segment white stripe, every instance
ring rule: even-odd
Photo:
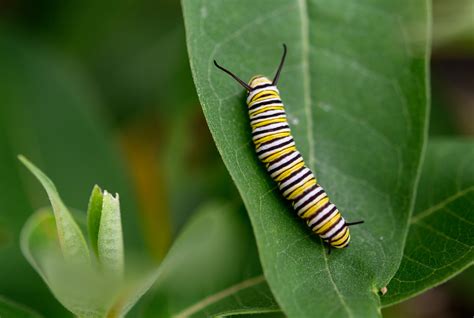
[[[303,213],[310,209],[310,208],[316,204],[321,200],[327,197],[327,194],[324,192],[323,192],[314,199],[307,205],[303,208],[298,211],[298,213]]]
[[[328,232],[320,236],[323,238],[328,238],[330,237],[345,225],[345,221],[341,216],[341,220]]]
[[[332,209],[335,205],[331,203],[331,204],[322,211],[316,214],[315,217],[312,218],[308,224],[310,227],[321,219],[325,214],[326,213]],[[328,216],[335,215],[337,212],[338,214],[338,209],[336,208],[334,212],[330,215]]]
[[[310,197],[314,195],[321,190],[322,190],[322,187],[318,186],[318,187],[314,189],[308,193],[300,199],[295,203],[294,208],[296,209],[300,206]]]
[[[273,116],[271,117],[265,118],[254,120],[251,119],[250,123],[252,124],[250,125],[253,125],[264,121],[271,120],[279,118],[286,118],[286,114],[282,114],[280,115]]]
[[[288,144],[281,147],[282,148],[278,148],[271,150],[266,151],[257,156],[262,160],[282,150],[290,147],[295,146],[295,142],[293,141]]]
[[[290,169],[297,165],[302,163],[303,161],[303,159],[301,158],[299,158],[287,166],[283,166],[271,174],[271,177],[274,178],[278,177],[281,174],[285,172],[285,170]]]
[[[263,91],[265,91],[269,90],[277,92],[279,95],[279,92],[276,86],[270,86],[262,88],[255,90],[251,90],[253,91],[249,92],[246,103],[249,104],[254,95],[255,95]]]
[[[311,173],[306,177],[295,185],[291,187],[287,190],[284,193],[283,191],[283,196],[285,196],[285,197],[292,193],[294,190],[302,186],[311,179],[314,178],[313,174]]]
[[[267,132],[256,135],[253,137],[251,138],[255,141],[264,137],[274,134],[286,132],[290,132],[290,129],[288,128],[283,128],[281,129]]]
[[[340,212],[337,209],[330,214],[325,217],[324,218],[314,229],[314,231],[318,231],[321,228],[326,224]],[[313,225],[317,222],[315,222],[311,224]],[[319,219],[323,218],[322,217],[321,215]],[[320,215],[319,212],[318,215]]]
[[[258,152],[264,151],[270,148],[284,143],[289,141],[293,139],[292,136],[287,136],[272,142],[259,147],[257,149]]]
[[[268,170],[271,170],[279,167],[286,164],[289,161],[295,158],[301,154],[297,151],[292,152],[290,155],[279,161],[275,163],[268,166]]]
[[[279,107],[284,107],[284,106],[281,101],[280,102],[276,102],[269,104],[262,105],[257,107],[258,108],[254,108],[250,110],[249,111],[249,116],[253,116],[257,115],[255,113],[265,108],[278,106]]]
[[[264,103],[272,102],[275,103],[281,103],[281,99],[278,97],[274,97],[276,98],[269,98],[262,100],[257,101],[259,102],[254,102],[253,104],[249,105],[249,108],[254,107],[259,104]],[[256,108],[253,108],[252,111],[254,111],[260,107],[263,106],[261,105]],[[270,105],[273,103],[269,103],[271,104],[267,104]],[[268,106],[266,105],[262,105],[264,106]]]
[[[303,167],[299,172],[288,180],[280,184],[280,188],[283,188],[296,180],[309,171],[310,170],[306,167]]]
[[[258,133],[260,131],[268,129],[273,129],[286,126],[287,124],[287,122],[279,122],[277,123],[276,123],[259,127],[256,128],[251,131],[254,133]],[[273,132],[271,133],[276,133],[274,132]]]
[[[272,178],[276,176],[281,173],[282,170],[285,170],[301,162],[303,158],[296,159],[295,161],[291,163],[291,166],[287,166],[287,163],[297,157],[298,157],[299,153],[298,151],[295,151],[288,156],[282,159],[282,160],[271,165],[267,168],[268,171],[276,169],[271,175]]]
[[[254,117],[266,115],[272,115],[282,113],[286,115],[285,111],[283,110],[268,110],[266,111],[265,111],[256,115],[250,115],[250,118],[252,121]]]

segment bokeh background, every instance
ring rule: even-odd
[[[216,200],[240,202],[238,194],[217,152],[205,122],[194,88],[187,58],[184,28],[179,2],[175,0],[118,0],[112,1],[0,0],[0,295],[28,305],[48,317],[67,315],[23,258],[18,247],[18,234],[27,217],[37,208],[48,203],[43,191],[17,162],[16,155],[22,153],[29,157],[53,179],[67,204],[80,210],[85,210],[88,197],[94,183],[121,195],[127,250],[143,258],[159,263],[186,220],[205,202]],[[474,135],[474,0],[433,0],[433,50],[431,66],[432,91],[431,136]],[[472,268],[453,280],[414,299],[385,310],[386,317],[471,317],[474,312],[471,289],[474,284],[474,272]]]

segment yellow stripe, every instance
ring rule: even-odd
[[[261,92],[260,92],[255,95],[254,95],[249,104],[249,106],[251,106],[250,104],[257,102],[257,99],[261,97],[259,96],[270,94],[272,95],[267,97],[271,98],[278,97],[279,97],[279,94],[276,92],[272,90],[265,90]],[[275,97],[272,97],[273,96]]]
[[[284,106],[265,106],[267,107],[263,107],[263,108],[256,111],[250,112],[250,116],[258,115],[259,114],[266,111],[273,110],[284,110]]]
[[[299,162],[301,163],[298,163],[292,167],[285,171],[276,178],[275,177],[275,181],[279,182],[280,181],[284,179],[292,173],[301,168],[304,166],[304,162]]]
[[[254,142],[256,145],[256,147],[260,146],[259,144],[272,140],[277,138],[282,137],[290,136],[290,132],[280,132],[282,133],[277,133],[262,137],[258,139],[254,140]]]
[[[253,100],[248,103],[248,107],[250,107],[260,102],[261,102],[272,99],[280,99],[279,95],[273,94],[268,96],[267,96],[257,99]]]
[[[349,235],[349,231],[346,227],[346,230],[342,231],[340,234],[343,234],[341,238],[338,238],[334,240],[331,240],[330,243],[332,245],[338,245],[344,242]],[[340,236],[339,234],[337,235]]]
[[[283,155],[293,151],[296,151],[296,147],[295,146],[291,146],[291,147],[286,148],[268,157],[263,159],[262,161],[263,163],[267,163],[270,162]]]
[[[258,103],[272,99],[280,99],[278,95],[269,95],[271,96],[266,96],[262,98],[257,99],[259,100],[254,100],[249,103],[248,102],[248,107],[252,107],[254,105]],[[275,103],[281,103],[276,101],[275,101]]]
[[[256,100],[262,96],[263,95],[270,94],[274,93],[274,91],[264,90],[256,94],[252,97],[251,102],[255,101]]]
[[[336,246],[331,243],[331,247],[332,246],[336,248],[343,248],[347,246],[347,243],[348,245],[351,239],[350,235],[349,234],[349,230],[348,232],[347,241],[341,246]]]
[[[267,120],[253,124],[252,125],[252,129],[256,129],[256,128],[270,124],[282,122],[286,122],[286,119],[284,118],[277,118],[273,119]]]
[[[302,216],[303,219],[305,219],[312,215],[314,212],[319,211],[319,209],[327,203],[329,202],[329,197],[328,199],[327,194],[324,195],[327,195],[320,200],[313,206],[305,212]]]
[[[306,183],[299,187],[295,190],[288,196],[288,200],[292,200],[297,197],[307,189],[312,186],[316,184],[316,180],[314,179],[310,179],[310,180],[306,182]]]
[[[283,171],[279,172],[279,174],[274,177],[274,180],[277,181],[283,180],[286,176],[282,178],[282,174],[287,174],[285,173],[289,170],[287,169],[291,169],[302,162],[303,166],[305,165],[303,158],[299,158],[293,162],[286,167],[285,168]],[[267,164],[267,169],[270,165],[271,164]],[[277,170],[272,173],[272,174],[276,172]],[[281,169],[281,168],[282,167],[278,168]]]
[[[315,232],[318,234],[325,232],[328,229],[334,224],[338,222],[340,219],[340,213],[338,213],[335,215],[326,223],[323,222],[323,225],[318,227],[314,229],[314,233]]]
[[[337,235],[332,237],[331,239],[332,241],[336,241],[340,239],[341,237],[345,235],[345,234],[348,229],[348,227],[346,226],[344,226],[342,231],[340,231]]]

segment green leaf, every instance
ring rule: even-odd
[[[22,227],[27,217],[31,214],[32,208],[30,204],[19,174],[19,163],[16,154],[13,154],[4,126],[0,124],[0,173],[1,177],[0,186],[0,259],[6,261],[0,261],[0,294],[7,295],[11,299],[35,309],[49,317],[64,317],[65,312],[61,305],[57,303],[40,278],[22,255],[18,238]],[[6,119],[0,115],[0,122]]]
[[[104,299],[108,293],[103,293],[100,285],[101,281],[97,275],[90,279],[92,272],[91,267],[85,267],[76,263],[64,262],[62,255],[55,217],[50,208],[46,208],[38,211],[29,218],[22,231],[20,239],[23,254],[29,262],[41,276],[53,294],[61,303],[65,307],[76,315],[85,315],[86,312],[93,313],[103,311]]]
[[[279,311],[277,312],[262,313],[256,314],[240,314],[232,315],[234,314],[228,315],[224,315],[223,317],[243,318],[283,318],[287,317],[283,312]]]
[[[393,277],[401,261],[426,133],[427,99],[427,69],[429,10],[428,1],[365,1],[320,0],[224,1],[182,0],[191,67],[204,114],[221,155],[243,198],[251,219],[265,275],[276,299],[286,314],[291,317],[372,317],[380,315],[378,291]],[[294,214],[289,204],[284,201],[257,158],[252,145],[243,90],[236,82],[213,66],[213,58],[245,80],[256,74],[273,75],[281,55],[281,43],[286,43],[289,49],[287,61],[279,82],[279,87],[298,148],[346,219],[350,221],[365,220],[365,224],[352,229],[352,243],[348,249],[335,252],[328,257],[322,244]],[[412,42],[407,36],[417,30],[423,35],[422,42]]]
[[[11,318],[41,318],[41,316],[30,309],[22,305],[20,305],[9,300],[1,296],[0,297],[0,317]]]
[[[62,254],[59,244],[59,240],[57,232],[57,226],[52,209],[48,207],[39,210],[31,216],[25,224],[21,232],[20,239],[22,253],[28,261],[42,278],[45,283],[48,284],[48,279],[46,275],[44,259],[48,257],[56,257]]]
[[[59,240],[62,252],[66,260],[73,262],[84,263],[86,264],[90,262],[89,250],[87,244],[81,231],[68,209],[62,201],[52,181],[40,170],[28,160],[20,154],[19,159],[35,176],[40,182],[46,191],[50,200],[55,216]]]
[[[124,254],[122,230],[120,212],[120,206],[118,193],[115,197],[106,191],[104,191],[103,198],[103,203],[98,236],[98,250],[99,260],[103,268],[105,273],[121,276],[124,270]]]
[[[388,292],[382,299],[384,307],[404,300],[442,283],[459,273],[474,263],[474,238],[472,234],[472,230],[474,223],[474,148],[474,142],[470,140],[452,139],[438,140],[429,143],[428,147],[419,186],[414,214],[411,220],[411,224],[402,262],[398,271],[388,286]]]
[[[59,237],[57,233],[55,218],[50,209],[41,209],[30,217],[24,227],[21,234],[21,240],[22,252],[30,263],[41,276],[54,295],[61,303],[65,307],[76,315],[82,317],[98,317],[105,316],[108,307],[117,291],[117,286],[112,282],[103,280],[99,274],[90,267],[75,263],[65,262],[59,246]]]
[[[136,267],[124,280],[118,280],[112,275],[104,275],[103,271],[99,271],[87,266],[82,266],[65,262],[61,254],[54,216],[50,208],[40,210],[31,216],[22,230],[21,241],[22,250],[26,258],[40,275],[58,300],[69,310],[79,317],[102,317],[123,316],[151,286],[156,278],[156,272],[142,266],[139,271]]]
[[[254,239],[251,230],[245,215],[233,205],[213,202],[202,207],[186,225],[160,267],[155,290],[149,300],[143,303],[142,316],[159,317],[210,317],[243,313],[255,313],[279,310],[262,274]]]
[[[89,202],[87,213],[87,225],[90,243],[93,250],[96,256],[98,257],[98,239],[100,223],[103,201],[103,195],[101,190],[99,186],[95,185],[93,189],[90,197]]]

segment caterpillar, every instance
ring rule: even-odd
[[[297,149],[291,131],[277,85],[285,60],[288,48],[283,43],[283,54],[273,80],[261,75],[253,76],[247,84],[233,73],[220,65],[214,60],[215,66],[229,75],[247,90],[247,103],[253,142],[255,146],[257,156],[265,166],[272,179],[276,182],[284,198],[290,201],[298,216],[303,219],[313,232],[317,234],[328,246],[328,254],[333,248],[344,248],[349,246],[350,238],[349,226],[363,223],[363,221],[347,223],[335,205],[330,200],[322,186],[318,184],[316,177],[311,170],[305,163],[301,154]]]

